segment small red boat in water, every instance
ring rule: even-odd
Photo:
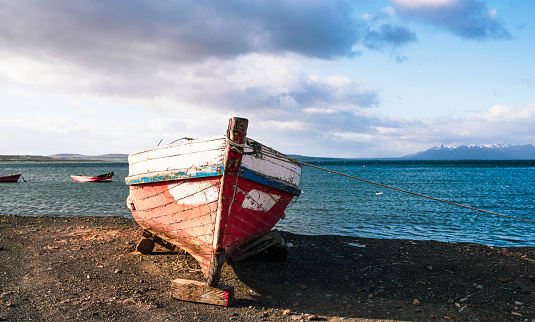
[[[21,172],[17,172],[19,173],[15,173],[4,175],[0,175],[0,182],[17,182],[21,176]]]
[[[71,175],[71,177],[74,181],[79,182],[111,182],[114,172],[110,172],[108,173],[94,176],[82,175]]]

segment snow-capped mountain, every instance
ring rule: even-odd
[[[505,143],[500,143],[498,144],[484,144],[478,145],[474,144],[464,145],[446,145],[442,144],[438,146],[432,147],[426,151],[433,150],[448,149],[452,150],[465,147],[468,148],[491,148],[489,149],[496,148],[501,149],[512,147],[512,145]]]
[[[469,159],[492,160],[502,160],[535,159],[535,148],[532,144],[520,145],[514,145],[503,143],[498,144],[487,144],[475,145],[475,144],[455,146],[456,145],[441,145],[413,154],[405,156],[404,159],[425,160],[458,160]]]

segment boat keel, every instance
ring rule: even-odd
[[[214,287],[218,285],[221,275],[222,267],[225,261],[225,254],[224,250],[219,253],[215,254],[212,258],[209,269],[208,273],[208,277],[206,279],[206,284],[209,286]]]

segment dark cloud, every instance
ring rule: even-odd
[[[443,4],[436,4],[418,5],[405,0],[391,0],[397,10],[401,15],[409,18],[421,20],[427,23],[447,30],[465,39],[485,40],[488,39],[506,39],[511,37],[509,32],[497,18],[494,12],[490,11],[487,7],[485,1],[471,0],[462,0],[446,2]]]
[[[262,7],[253,24],[262,27],[264,34],[262,41],[267,42],[264,46],[260,43],[259,45],[264,48],[279,51],[290,51],[318,58],[329,58],[353,55],[352,47],[359,39],[357,21],[350,17],[351,9],[344,1],[306,1],[302,2],[276,1],[267,1]]]
[[[246,1],[229,1],[201,0],[192,2],[184,1],[108,1],[72,2],[58,1],[34,2],[7,0],[0,5],[0,15],[2,22],[0,29],[0,39],[9,40],[11,50],[27,51],[39,49],[44,56],[95,59],[97,55],[102,61],[114,62],[135,57],[140,60],[160,60],[172,62],[194,61],[214,57],[224,59],[254,52],[265,53],[278,53],[291,52],[311,57],[326,59],[353,55],[352,47],[359,39],[356,22],[350,15],[352,11],[344,1],[274,1],[270,0]]]
[[[408,28],[404,26],[397,26],[389,24],[384,24],[379,27],[379,30],[368,30],[364,38],[364,44],[367,48],[372,49],[381,49],[386,46],[395,48],[403,46],[411,42],[417,41],[417,38],[414,32],[413,32]]]

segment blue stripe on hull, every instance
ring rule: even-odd
[[[182,180],[208,177],[221,176],[223,168],[221,165],[214,165],[180,170],[162,171],[156,173],[152,175],[148,174],[142,177],[136,176],[133,178],[126,177],[125,180],[126,184],[130,185],[148,183],[154,183],[168,181]]]
[[[289,192],[297,197],[301,194],[301,190],[295,187],[282,183],[274,178],[259,174],[247,168],[241,167],[240,170],[239,176],[244,178],[261,184],[267,186],[275,188],[281,190]]]

